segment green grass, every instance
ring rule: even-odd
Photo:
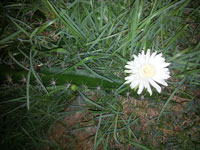
[[[96,127],[96,134],[92,136],[93,142],[93,149],[174,149],[200,149],[199,136],[192,137],[199,133],[198,118],[199,113],[200,65],[200,50],[199,37],[200,27],[199,23],[200,17],[200,2],[187,0],[152,0],[117,0],[109,1],[101,0],[97,1],[91,0],[56,0],[19,0],[15,1],[3,0],[0,4],[0,43],[1,59],[0,64],[1,94],[0,107],[1,118],[0,132],[1,144],[4,149],[64,149],[62,144],[52,142],[49,136],[57,123],[61,123],[68,130],[63,120],[73,112],[65,112],[72,102],[80,97],[88,105],[79,107],[88,110],[92,121],[91,125]],[[163,54],[167,61],[171,63],[169,68],[171,77],[168,81],[169,86],[162,89],[162,93],[158,94],[154,89],[152,97],[144,90],[142,95],[137,95],[136,91],[130,89],[129,85],[124,85],[124,67],[126,62],[133,59],[133,54],[137,54],[143,50],[151,49],[151,52],[157,51]],[[143,111],[148,115],[147,110],[157,109],[158,113],[156,117],[150,118],[146,123],[145,130],[142,123]],[[177,115],[172,107],[179,104],[173,100],[175,96],[188,102],[181,105],[182,110]],[[141,108],[132,104],[132,98],[148,104]],[[67,149],[73,149],[75,144],[71,141],[68,145]],[[71,128],[78,130],[85,128],[80,125]]]

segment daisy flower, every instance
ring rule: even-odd
[[[150,52],[150,49],[148,49],[146,55],[143,49],[142,53],[141,54],[140,52],[138,56],[134,55],[134,60],[132,61],[128,61],[126,65],[125,66],[126,70],[124,71],[130,75],[126,77],[125,78],[126,81],[125,84],[130,83],[130,87],[133,89],[139,87],[138,92],[136,93],[141,94],[144,88],[146,88],[150,95],[152,95],[152,91],[150,85],[154,87],[160,94],[161,90],[161,86],[160,88],[159,84],[166,86],[168,85],[165,80],[169,78],[170,77],[169,73],[170,75],[169,69],[167,68],[170,64],[171,63],[166,63],[164,58],[163,58],[161,53],[159,54],[156,53],[158,52],[154,52],[151,56]]]

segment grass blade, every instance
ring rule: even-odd
[[[30,81],[31,71],[30,69],[27,75],[27,78],[26,91],[27,106],[28,111],[30,107]]]
[[[43,85],[39,76],[35,71],[34,67],[33,66],[33,61],[32,63],[33,59],[32,54],[32,49],[34,49],[35,46],[33,46],[31,50],[30,51],[29,60],[30,58],[30,68],[35,78],[40,85],[44,90],[47,94],[48,92],[45,86]]]
[[[88,98],[79,91],[79,93],[84,100],[88,102],[88,103],[93,105],[97,107],[98,108],[103,109],[101,110],[105,110],[105,107],[104,107],[93,101]]]
[[[21,33],[21,31],[17,31],[4,38],[0,40],[0,44],[4,44],[8,41],[9,41],[17,36]]]
[[[100,114],[99,120],[96,132],[95,137],[94,146],[94,150],[96,150],[96,149],[98,145],[97,144],[97,140],[98,134],[100,127],[102,118],[102,114]]]
[[[159,114],[158,118],[159,120],[161,116],[168,104],[178,90],[185,80],[185,77],[179,84],[179,86],[175,89],[166,102],[162,108]]]
[[[62,11],[61,11],[57,8],[55,7],[57,6],[53,6],[53,4],[47,0],[47,3],[53,12],[60,20],[68,29],[69,27],[69,30],[77,36],[83,39],[85,38],[85,36],[81,30],[70,18],[67,14]]]
[[[142,145],[129,140],[126,142],[128,142],[133,145],[144,150],[150,150],[150,149]]]

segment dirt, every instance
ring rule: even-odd
[[[174,103],[169,103],[165,110],[166,112],[169,111],[173,113],[173,115],[167,115],[170,121],[174,116],[176,119],[181,121],[181,124],[174,124],[169,121],[165,121],[165,126],[161,127],[155,125],[157,120],[153,118],[158,117],[160,111],[164,105],[164,103],[159,103],[153,106],[150,101],[144,100],[139,100],[132,98],[127,99],[123,97],[119,97],[123,107],[122,111],[127,119],[134,110],[136,113],[133,119],[139,117],[139,124],[140,128],[135,130],[143,133],[139,140],[151,139],[150,134],[153,130],[159,131],[162,135],[154,138],[156,139],[152,141],[155,147],[160,145],[161,143],[165,143],[168,137],[174,136],[178,136],[181,130],[186,127],[191,126],[191,118],[184,118],[184,107],[190,100],[175,96],[170,100]],[[63,119],[62,123],[56,123],[53,128],[51,133],[49,135],[50,140],[57,145],[62,149],[81,150],[88,150],[93,149],[94,138],[96,131],[96,127],[98,122],[94,122],[85,104],[83,104],[78,108],[68,107],[65,112],[74,112],[70,115],[68,115]],[[193,138],[195,139],[199,136],[196,132],[197,128],[192,128],[192,133],[194,133]],[[200,117],[192,121],[196,123],[200,122]],[[93,96],[89,98],[94,101],[98,100]],[[152,124],[154,127],[152,130]],[[115,147],[121,147],[116,145]],[[131,128],[134,129],[134,127]]]
[[[49,138],[57,147],[61,147],[59,148],[65,150],[67,149],[76,150],[89,150],[93,149],[94,136],[96,132],[96,127],[95,125],[91,123],[91,117],[87,109],[82,109],[83,107],[84,106],[76,108],[69,106],[66,110],[65,112],[68,112],[72,114],[70,115],[66,115],[62,122],[57,123],[53,126],[52,130],[49,134]]]

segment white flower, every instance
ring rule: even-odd
[[[146,88],[148,92],[152,95],[152,91],[150,85],[152,85],[159,93],[161,92],[161,88],[158,84],[158,83],[162,85],[167,86],[168,84],[164,81],[170,77],[170,73],[168,68],[166,67],[170,65],[170,63],[166,63],[164,57],[163,59],[162,54],[157,54],[157,52],[154,52],[151,56],[150,53],[150,49],[148,49],[146,54],[144,53],[144,49],[141,54],[140,52],[138,56],[134,55],[134,60],[132,61],[128,61],[126,66],[124,67],[128,70],[125,70],[125,72],[130,74],[129,76],[125,77],[126,82],[124,83],[130,83],[130,87],[133,88],[131,89],[139,87],[138,92],[136,93],[141,94],[144,88]]]

